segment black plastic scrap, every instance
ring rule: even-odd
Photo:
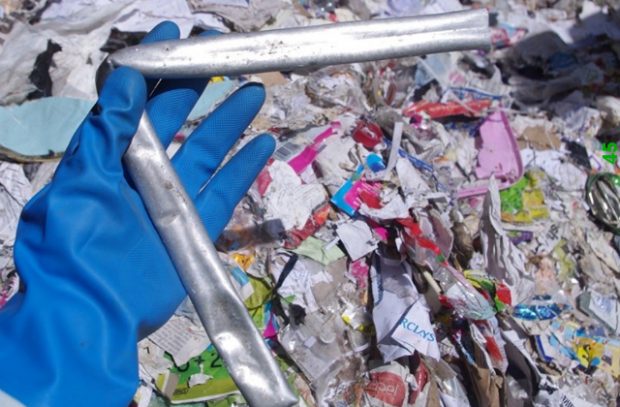
[[[37,89],[29,93],[27,97],[28,100],[38,99],[39,98],[52,96],[52,87],[53,83],[49,73],[50,66],[53,66],[53,55],[62,50],[61,46],[50,39],[47,44],[47,49],[37,56],[33,69],[29,76],[29,80],[35,85]]]

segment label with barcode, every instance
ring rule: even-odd
[[[295,156],[301,151],[302,147],[292,142],[289,141],[284,143],[279,147],[278,147],[273,156],[274,158],[278,160],[287,162],[288,161]]]

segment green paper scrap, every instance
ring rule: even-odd
[[[171,403],[163,397],[156,393],[155,393],[149,402],[148,407],[169,407]],[[175,403],[175,407],[205,407],[209,405],[206,402],[198,404],[199,403]]]
[[[290,295],[281,299],[289,305],[292,304],[296,297],[292,294]]]
[[[502,312],[503,311],[507,308],[506,304],[504,304],[494,293],[493,298],[493,300],[495,307],[498,312]]]
[[[253,288],[253,294],[244,301],[244,303],[255,325],[261,332],[264,331],[266,325],[265,316],[265,308],[272,294],[272,289],[268,284],[263,282],[259,279],[249,276],[251,284]]]
[[[196,357],[192,358],[189,362],[182,366],[172,368],[165,374],[160,375],[156,381],[156,385],[160,391],[168,397],[173,403],[182,402],[191,402],[204,401],[222,398],[227,395],[239,392],[236,386],[225,367],[217,351],[213,345],[210,345],[203,353]],[[206,382],[198,385],[189,386],[189,380],[192,374],[202,373],[213,377]]]
[[[546,218],[550,215],[545,204],[544,195],[538,184],[540,176],[534,171],[528,171],[518,182],[509,188],[500,191],[501,205],[501,217],[502,221],[512,223],[531,223],[538,219]]]
[[[165,374],[160,375],[155,383],[158,389],[174,403],[209,401],[209,405],[226,406],[229,404],[219,404],[219,400],[226,396],[223,402],[230,400],[234,401],[236,397],[241,397],[235,384],[223,364],[221,359],[213,345],[209,345],[200,355],[193,358],[183,366],[174,366]],[[271,295],[271,287],[260,280],[249,275],[254,291],[252,295],[246,299],[244,303],[249,312],[256,327],[262,332],[265,327],[265,308]],[[189,378],[195,373],[201,373],[213,377],[205,383],[189,387]],[[167,353],[167,358],[174,362]],[[214,404],[216,399],[218,403]]]
[[[500,191],[501,207],[501,211],[514,214],[518,212],[523,209],[523,202],[522,197],[523,191],[529,186],[529,182],[527,177],[522,177],[519,181],[512,186],[504,190]]]
[[[297,248],[292,251],[300,255],[308,257],[321,263],[326,266],[331,263],[345,256],[345,254],[337,245],[333,245],[327,250],[325,250],[326,242],[311,236],[310,236]]]
[[[563,282],[567,282],[575,276],[576,265],[571,258],[567,253],[565,249],[567,243],[565,239],[561,239],[555,246],[552,251],[553,258],[557,261],[556,267],[558,280]]]
[[[208,407],[224,407],[243,404],[243,398],[223,364],[221,359],[213,345],[210,346],[200,355],[191,359],[188,363],[182,366],[172,368],[168,373],[160,375],[156,382],[157,388],[170,399],[173,404],[207,401]],[[289,365],[285,359],[275,356],[276,361],[284,374],[291,389],[298,397],[304,397],[295,383],[299,375],[294,366]],[[189,378],[195,373],[202,373],[214,377],[205,383],[189,387]]]
[[[243,397],[239,394],[233,394],[221,399],[213,401],[210,401],[207,403],[208,407],[228,407],[235,406],[246,405],[247,403]]]

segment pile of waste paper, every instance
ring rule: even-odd
[[[110,52],[137,43],[159,20],[175,20],[185,36],[209,29],[240,32],[388,17],[420,15],[483,7],[491,13],[493,50],[444,53],[414,58],[335,66],[316,70],[266,73],[244,78],[214,77],[176,139],[178,143],[227,96],[248,80],[264,83],[268,99],[237,149],[255,134],[269,131],[279,142],[275,153],[239,206],[216,245],[255,324],[267,342],[303,406],[616,406],[620,399],[620,170],[616,154],[620,133],[620,10],[613,1],[543,0],[133,0],[34,1],[2,0],[0,8],[0,285],[0,309],[21,286],[11,256],[20,208],[49,180],[71,136],[96,99],[94,78],[97,67]],[[139,344],[141,386],[135,395],[135,406],[235,406],[246,405],[187,299],[169,322]]]

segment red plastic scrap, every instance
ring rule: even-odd
[[[410,392],[409,397],[408,404],[413,405],[419,395],[422,391],[426,385],[428,381],[428,371],[424,363],[420,363],[415,372],[414,377],[417,387]]]
[[[486,344],[486,349],[490,357],[494,360],[501,363],[504,359],[501,351],[494,337],[490,336],[485,336]]]
[[[268,166],[266,166],[259,174],[256,180],[256,183],[259,194],[262,198],[265,194],[267,190],[267,189],[272,181]]]
[[[327,203],[322,206],[314,210],[314,211],[302,229],[293,230],[288,232],[284,246],[287,249],[293,249],[299,246],[302,242],[321,228],[327,220],[331,208],[329,203]]]
[[[383,133],[379,125],[373,122],[365,120],[358,120],[356,127],[352,132],[352,136],[355,141],[361,143],[365,148],[372,149],[383,140]]]
[[[445,262],[445,259],[439,247],[431,240],[423,236],[423,233],[418,223],[409,217],[404,219],[399,219],[396,221],[404,227],[405,235],[405,243],[411,246],[417,246],[422,247],[431,251],[440,257],[439,262]]]
[[[363,181],[358,181],[353,187],[351,191],[350,191],[354,197],[357,193],[356,205],[358,209],[362,202],[370,208],[377,209],[382,208],[382,204],[380,196],[381,188],[380,184],[376,183],[370,183]],[[345,199],[349,197],[348,193]]]
[[[491,105],[493,101],[486,99],[481,100],[475,100],[464,102],[460,102],[452,101],[444,103],[440,103],[424,101],[417,102],[410,106],[404,109],[403,114],[408,117],[413,117],[421,113],[426,113],[433,119],[459,115],[474,116],[481,116]]]
[[[502,282],[496,282],[496,290],[495,294],[497,299],[503,303],[509,306],[513,305],[512,304],[511,293],[509,287],[507,286]]]

